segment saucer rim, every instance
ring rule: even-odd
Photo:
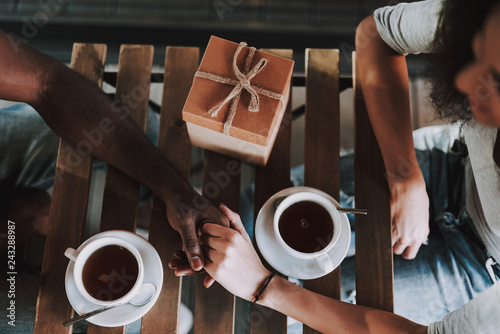
[[[276,261],[273,261],[274,255],[269,262],[270,257],[266,252],[267,247],[261,245],[262,241],[259,244],[259,234],[264,233],[263,219],[262,217],[267,211],[271,210],[270,206],[279,196],[288,196],[298,192],[312,192],[323,196],[332,202],[336,208],[341,208],[340,204],[330,195],[318,189],[304,186],[298,186],[296,187],[289,187],[278,192],[269,198],[261,208],[258,213],[255,225],[255,238],[257,247],[262,256],[269,264],[272,268],[286,276],[302,280],[307,280],[319,278],[325,276],[337,268],[343,261],[348,251],[351,237],[351,228],[346,214],[339,212],[341,224],[341,233],[336,245],[329,251],[327,253],[331,259],[333,253],[336,252],[342,256],[338,256],[339,264],[335,265],[332,271],[328,271],[317,274],[291,275],[284,270],[280,270],[274,265]],[[280,254],[289,260],[289,262],[300,263],[311,263],[315,260],[307,259],[302,259],[294,258],[283,250]],[[344,234],[345,245],[344,250],[338,253],[339,248],[337,248],[338,243],[342,237]],[[269,236],[270,239],[277,239],[273,231],[272,236]]]

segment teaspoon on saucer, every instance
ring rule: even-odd
[[[363,209],[347,208],[339,208],[341,207],[335,209],[338,209],[336,210],[343,213],[358,214],[366,215],[367,213],[367,209]],[[275,207],[278,207],[279,205],[287,196],[283,196],[277,198],[274,203]]]
[[[80,321],[101,313],[111,309],[122,305],[131,304],[135,306],[142,306],[146,304],[154,298],[156,292],[156,288],[154,284],[150,283],[144,283],[138,293],[130,300],[126,303],[121,304],[108,307],[104,307],[79,316],[73,318],[65,321],[63,324],[64,326],[68,326]]]

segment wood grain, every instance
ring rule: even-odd
[[[260,209],[269,198],[280,190],[290,187],[291,183],[290,179],[291,143],[291,124],[292,126],[291,109],[292,94],[290,90],[289,101],[282,122],[280,129],[266,167],[256,167],[254,210],[254,217],[256,218]],[[279,333],[286,333],[287,329],[287,317],[279,312],[258,305],[250,308],[250,334]],[[278,55],[286,58],[293,59],[293,53],[291,50],[265,49],[264,51]]]
[[[68,333],[72,332],[72,327],[64,327],[61,323],[74,315],[64,290],[66,268],[69,260],[63,255],[67,247],[76,248],[80,245],[85,222],[88,201],[89,185],[92,157],[88,156],[80,156],[80,163],[71,160],[71,151],[77,152],[76,148],[65,141],[61,140],[59,150],[49,219],[51,227],[46,239],[39,292],[37,301],[34,333]],[[71,63],[71,68],[99,86],[101,86],[107,47],[101,44],[75,44],[73,48],[73,55]]]
[[[150,77],[154,50],[154,46],[140,45],[121,45],[115,99],[118,108],[123,108],[129,111],[130,116],[142,130],[146,131],[150,85]],[[135,231],[137,208],[139,197],[139,183],[129,176],[112,166],[108,166],[105,185],[101,221],[101,231],[116,229]]]
[[[115,99],[118,108],[123,108],[128,110],[130,116],[144,132],[146,128],[150,85],[150,79],[154,49],[153,46],[141,45],[122,45],[120,51]],[[103,231],[119,229],[134,232],[136,227],[136,220],[139,197],[139,190],[140,184],[133,178],[114,167],[108,165],[105,182],[100,230]],[[102,333],[125,333],[125,326],[109,328],[99,326],[89,323],[87,334]]]
[[[199,48],[175,47],[167,47],[165,61],[165,71],[158,147],[173,167],[184,178],[188,180],[189,176],[191,153],[191,146],[186,126],[182,118],[182,109],[190,89],[194,75],[198,66]],[[149,241],[158,252],[164,267],[164,279],[161,294],[155,305],[142,319],[141,325],[142,333],[178,333],[180,299],[181,295],[181,279],[175,276],[174,271],[170,270],[166,265],[177,249],[182,249],[182,242],[179,234],[171,227],[166,218],[165,204],[157,197],[153,195],[153,203],[150,221]]]
[[[339,179],[340,131],[339,68],[339,51],[334,49],[306,49],[306,104],[305,127],[304,182],[305,186],[316,188],[327,193],[339,201],[340,183]],[[331,273],[318,279],[303,281],[304,288],[335,299],[340,299],[340,266]],[[304,324],[303,332],[308,334],[319,333]]]
[[[194,334],[225,333],[233,333],[234,329],[235,313],[235,297],[216,282],[207,290],[203,284],[203,275],[197,277],[194,322]],[[203,187],[203,194],[214,206],[218,207],[221,202],[237,213],[239,205],[241,165],[240,161],[206,150],[205,157]]]
[[[356,65],[355,53],[353,53],[353,76],[355,119],[355,192],[356,207],[368,209],[367,216],[356,215],[356,226],[355,230],[356,244],[356,298],[357,304],[393,312],[393,261],[391,237],[390,198],[384,165],[380,150],[370,122],[363,96]]]

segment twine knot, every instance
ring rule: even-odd
[[[237,80],[223,77],[210,73],[199,71],[195,72],[195,77],[205,78],[216,82],[235,86],[230,93],[223,101],[209,110],[208,112],[212,117],[216,117],[225,104],[232,100],[230,111],[224,124],[223,133],[228,136],[236,111],[236,110],[242,91],[245,90],[251,95],[251,100],[247,109],[252,112],[259,112],[259,94],[275,99],[280,99],[284,104],[284,98],[282,94],[277,93],[252,85],[250,80],[258,74],[267,64],[267,59],[263,58],[250,70],[250,66],[256,50],[253,46],[249,48],[249,53],[246,59],[243,72],[241,72],[237,65],[237,58],[242,49],[248,44],[241,42],[233,56],[232,68]]]

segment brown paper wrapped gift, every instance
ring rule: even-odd
[[[190,138],[193,144],[216,152],[263,166],[267,161],[278,132],[285,110],[288,99],[294,61],[248,47],[244,42],[237,44],[212,35],[195,78],[183,110],[183,119],[186,121]]]

